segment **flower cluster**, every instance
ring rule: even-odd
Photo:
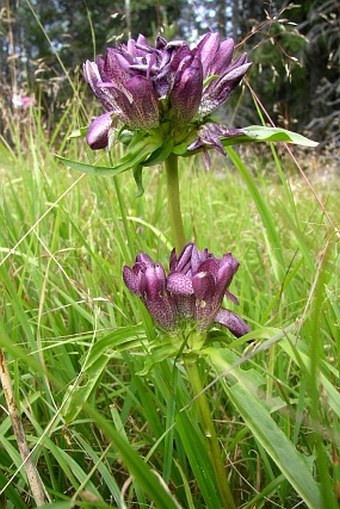
[[[244,53],[233,61],[234,41],[230,38],[221,42],[217,33],[207,33],[193,49],[184,41],[168,41],[159,35],[156,39],[155,46],[151,45],[143,35],[139,35],[136,41],[132,39],[114,48],[108,48],[105,57],[98,56],[95,62],[87,61],[84,65],[84,76],[93,92],[106,111],[92,122],[88,131],[87,140],[93,150],[107,147],[111,133],[119,127],[125,129],[151,131],[165,125],[165,137],[173,136],[175,142],[183,142],[183,133],[194,132],[203,124],[209,121],[209,115],[225,102],[241,80],[250,65]],[[219,133],[213,132],[209,141],[212,146],[219,146],[218,139]],[[204,136],[200,136],[200,143],[204,143]]]
[[[206,331],[214,322],[227,327],[237,338],[251,331],[243,320],[230,310],[220,308],[225,294],[233,303],[238,303],[237,299],[228,289],[238,268],[239,264],[233,257],[231,253],[226,253],[221,259],[217,258],[206,249],[199,252],[195,244],[188,243],[178,258],[174,249],[170,256],[169,274],[167,274],[161,264],[154,262],[147,254],[142,253],[137,256],[136,262],[132,268],[125,266],[123,270],[124,282],[129,289],[140,297],[151,315],[160,327],[170,333],[175,333],[184,326],[190,326],[198,332]]]

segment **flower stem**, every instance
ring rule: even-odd
[[[182,217],[180,204],[179,189],[178,162],[178,157],[172,153],[165,161],[167,181],[168,209],[173,239],[177,254],[181,252],[186,244]]]
[[[45,505],[45,497],[43,484],[35,465],[32,460],[31,453],[27,444],[24,430],[15,401],[12,386],[10,375],[3,350],[0,347],[0,379],[7,406],[9,416],[11,420],[14,433],[26,473],[33,497],[37,506]]]
[[[222,458],[221,451],[212,418],[208,402],[201,379],[197,363],[197,357],[186,359],[186,367],[189,378],[197,403],[203,428],[205,433],[213,466],[215,473],[217,486],[218,486],[224,509],[236,509],[236,507],[233,496],[231,492]]]

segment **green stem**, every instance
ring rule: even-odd
[[[177,254],[181,252],[186,244],[182,217],[180,204],[179,189],[178,164],[178,157],[172,153],[165,161],[167,180],[168,210],[173,238]]]
[[[223,505],[222,507],[226,509],[236,509],[236,507],[233,496],[230,489],[222,457],[221,451],[212,418],[208,402],[201,379],[197,363],[197,358],[186,360],[186,367],[189,378],[197,403],[204,432],[206,437],[213,466],[215,473],[217,485],[219,489]]]
[[[125,243],[123,242],[120,243],[121,246],[124,246],[124,256],[127,261],[128,258],[127,253],[131,258],[134,253],[134,249],[133,242],[131,238],[131,230],[127,218],[127,214],[119,182],[119,176],[114,176],[113,179],[116,195],[120,212],[121,218],[123,223],[123,227],[127,242],[127,251],[125,248]],[[108,154],[108,159],[111,166],[115,164],[111,153]],[[115,217],[113,222],[117,223]]]

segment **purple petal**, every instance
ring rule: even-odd
[[[156,49],[161,50],[165,48],[168,42],[165,38],[159,35],[157,35],[155,41],[155,43]]]
[[[134,39],[129,39],[126,46],[126,52],[127,54],[133,56],[131,57],[135,57],[137,56],[136,43]],[[123,45],[120,49],[122,50],[123,49]]]
[[[146,267],[144,263],[138,262],[137,262],[133,265],[132,269],[133,271],[136,275],[138,274],[142,271],[145,271]]]
[[[97,98],[108,111],[117,111],[117,106],[113,97],[109,90],[104,88],[98,88],[97,83],[102,81],[98,68],[97,64],[88,60],[87,60],[83,66],[83,71],[85,79],[89,85],[93,92]]]
[[[239,266],[239,262],[235,259],[233,257],[230,252],[229,254],[224,255],[221,261],[221,264],[218,270],[216,278],[216,296],[220,299],[224,295],[232,280]]]
[[[223,84],[227,83],[229,81],[233,81],[241,79],[248,69],[252,64],[250,63],[246,63],[244,64],[239,66],[230,71],[226,74],[223,77]],[[222,79],[221,82],[222,84]]]
[[[218,80],[214,80],[204,89],[199,111],[199,116],[203,117],[209,114],[227,101],[232,92],[240,82],[243,76],[251,64],[249,62],[238,67],[236,67],[231,70],[229,69],[225,75]]]
[[[137,277],[133,270],[129,267],[124,265],[123,270],[123,278],[124,282],[128,289],[134,293],[139,293],[139,290],[137,282]]]
[[[148,266],[145,272],[145,283],[146,281],[145,290],[148,299],[154,299],[158,296],[161,291],[165,289],[165,283],[166,279],[165,274],[163,267],[159,264],[155,264],[154,266]]]
[[[170,331],[176,327],[177,320],[176,319],[176,308],[175,304],[171,298],[166,294],[163,295],[159,294],[155,299],[146,299],[144,302],[149,312],[156,322],[164,329]]]
[[[179,316],[180,319],[184,318],[185,319],[194,320],[195,299],[194,295],[176,295],[174,294],[173,296]]]
[[[116,86],[115,84],[109,81],[101,81],[103,82],[98,82],[97,85],[98,88],[115,88]]]
[[[212,274],[208,272],[199,272],[192,278],[192,284],[196,297],[201,301],[209,301],[213,299],[215,291],[215,280]]]
[[[231,61],[234,49],[234,41],[232,38],[228,38],[228,39],[221,42],[217,52],[216,53],[214,60],[211,66],[211,74],[216,74],[221,75],[228,67]]]
[[[154,72],[156,72],[154,68],[155,68],[156,60],[156,55],[157,54],[153,53],[150,58],[147,66],[146,77],[149,79]]]
[[[206,260],[210,258],[216,258],[210,253],[209,252],[207,248],[205,248],[199,253],[199,257],[200,263],[202,263]]]
[[[186,43],[182,43],[179,47],[174,48],[174,50],[171,55],[170,63],[170,67],[169,68],[170,72],[176,72],[180,66],[181,62],[183,62],[186,57],[191,56],[192,56],[192,52],[189,47]]]
[[[88,143],[92,150],[96,150],[104,148],[108,145],[109,137],[109,131],[112,124],[112,120],[111,118],[112,112],[108,112],[101,115],[92,121],[87,132],[86,139]]]
[[[182,273],[178,272],[172,272],[167,278],[166,287],[168,291],[177,295],[192,295],[194,292],[192,282],[190,277]]]
[[[209,33],[204,36],[197,46],[198,54],[201,60],[202,64],[204,77],[209,76],[209,67],[214,60],[217,51],[219,47],[219,36],[217,32],[213,33]]]
[[[114,85],[119,87],[129,79],[129,67],[130,62],[115,49],[111,48],[107,48],[104,64],[103,68],[101,72],[103,81],[111,81]]]
[[[220,124],[211,123],[207,123],[201,127],[198,131],[198,137],[193,143],[188,146],[188,150],[198,150],[204,148],[204,147],[213,148],[219,151],[223,155],[225,155],[225,150],[220,138],[226,138],[239,136],[244,134],[244,130],[235,128],[229,129],[224,126]]]
[[[216,322],[228,328],[232,333],[235,337],[240,337],[246,334],[251,330],[247,324],[236,314],[228,310],[220,309],[215,317],[215,322]]]
[[[226,290],[225,294],[227,298],[233,302],[234,304],[239,305],[239,301],[235,295],[233,294],[228,290]]]
[[[157,127],[159,123],[159,112],[157,95],[150,80],[143,76],[135,76],[127,81],[125,85],[126,90],[131,94],[133,102],[132,106],[133,110],[133,116],[136,120],[132,120],[131,124],[135,123],[135,127],[143,128],[148,130]]]
[[[147,267],[149,266],[153,266],[154,264],[153,260],[151,258],[148,254],[144,253],[141,253],[136,256],[136,262],[143,264]]]
[[[198,56],[192,58],[189,54],[181,63],[176,73],[175,79],[170,96],[174,117],[176,122],[181,124],[189,122],[196,114],[198,110],[202,95],[203,75],[203,71],[201,62]]]
[[[226,73],[223,74],[225,74],[228,73],[237,67],[241,66],[244,64],[248,63],[248,58],[246,53],[243,53],[238,57],[230,64],[226,70]]]
[[[212,257],[207,259],[199,265],[199,269],[198,267],[199,272],[207,272],[214,276],[216,278],[219,269],[221,264],[219,259]]]
[[[214,148],[219,151],[222,155],[226,155],[225,149],[224,149],[223,145],[220,140],[219,133],[215,126],[218,124],[208,123],[201,127],[198,131],[198,137],[188,148],[188,150],[196,150],[205,147],[209,147]]]
[[[141,47],[146,50],[148,51],[152,50],[152,47],[146,38],[143,34],[139,34],[136,41],[136,46]]]
[[[195,244],[193,244],[191,255],[191,269],[192,275],[195,275],[197,273],[199,266],[201,262],[200,255],[197,248]]]
[[[136,119],[133,108],[130,101],[132,101],[132,97],[129,93],[125,87],[124,92],[115,86],[107,89],[113,98],[114,101],[117,106],[119,114],[117,113],[119,116],[121,121],[128,126],[134,126],[136,123]]]
[[[104,71],[105,59],[100,55],[96,57],[94,64],[97,65],[97,66],[101,80],[105,79],[105,73]]]
[[[175,265],[176,269],[176,271],[181,272],[182,272],[188,267],[188,263],[190,267],[190,265],[191,257],[193,249],[194,244],[192,243],[187,243],[182,252],[177,260]]]
[[[173,248],[170,254],[169,261],[169,268],[170,272],[172,272],[176,270],[177,261],[176,250],[177,249]]]

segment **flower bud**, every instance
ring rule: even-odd
[[[176,73],[174,83],[170,95],[170,99],[175,120],[180,124],[184,124],[190,121],[196,114],[198,110],[202,96],[203,78],[203,73],[202,64],[197,54],[194,58],[189,54],[180,64]]]
[[[93,120],[90,125],[87,133],[86,138],[87,142],[92,150],[96,150],[104,148],[108,146],[109,136],[109,131],[112,124],[111,113],[112,112],[108,112],[101,115]]]

